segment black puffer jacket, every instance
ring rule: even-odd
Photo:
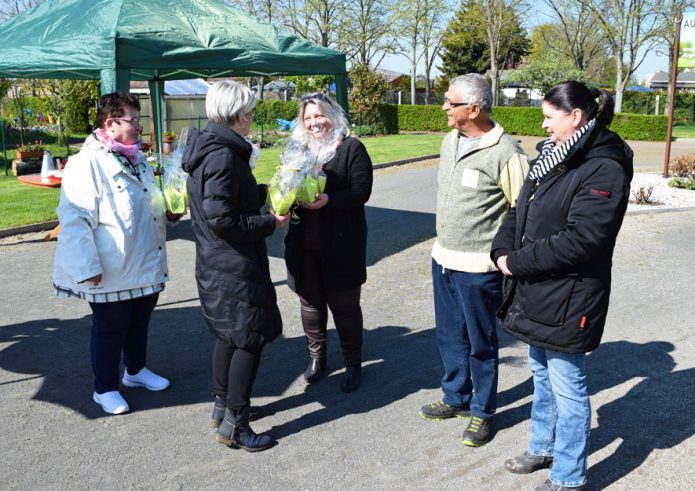
[[[595,349],[600,343],[607,313],[611,283],[612,257],[617,235],[621,226],[629,197],[629,185],[633,174],[631,149],[614,133],[604,128],[594,128],[578,141],[564,160],[548,173],[539,185],[527,178],[517,202],[493,240],[491,257],[494,261],[502,255],[508,255],[507,266],[514,276],[505,278],[505,297],[500,313],[505,331],[531,345],[567,353],[584,353]]]
[[[270,277],[265,238],[273,233],[276,221],[271,214],[259,214],[265,199],[266,188],[257,184],[249,166],[250,144],[229,128],[210,122],[203,132],[190,130],[183,162],[183,169],[190,174],[187,184],[191,216],[196,243],[196,277],[203,313],[210,329],[219,338],[240,348],[257,348],[279,336],[282,330],[282,322],[276,302],[276,294]]]

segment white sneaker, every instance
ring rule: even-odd
[[[129,406],[128,404],[118,391],[111,391],[100,394],[96,392],[93,393],[93,400],[100,405],[105,412],[111,414],[121,414],[129,411]]]
[[[151,391],[160,391],[166,389],[170,384],[169,380],[152,372],[146,368],[142,368],[136,375],[130,375],[126,368],[122,380],[123,385],[127,387],[143,387]]]

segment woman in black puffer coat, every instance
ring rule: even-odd
[[[244,137],[248,135],[253,118],[256,99],[249,89],[233,81],[219,81],[211,87],[206,98],[206,110],[209,123],[203,133],[193,129],[189,134],[182,167],[190,174],[187,184],[192,222],[196,243],[196,278],[203,314],[211,331],[217,337],[212,356],[214,394],[213,427],[219,427],[214,439],[230,446],[238,446],[249,451],[265,450],[275,443],[269,435],[256,435],[249,426],[250,395],[264,345],[278,337],[282,331],[282,322],[276,302],[276,294],[270,277],[265,238],[287,223],[287,218],[259,212],[266,198],[266,186],[257,184],[251,169],[255,163],[254,148]]]
[[[513,473],[528,473],[553,465],[548,480],[535,490],[581,489],[585,487],[590,424],[590,408],[586,376],[585,354],[598,346],[602,337],[609,301],[613,249],[627,206],[632,169],[632,151],[616,134],[607,129],[613,115],[613,99],[608,93],[589,88],[578,82],[561,83],[549,91],[543,101],[544,127],[551,137],[539,145],[540,154],[534,161],[516,204],[496,235],[492,245],[492,258],[505,275],[505,298],[500,312],[506,332],[529,344],[529,361],[534,377],[531,438],[528,450],[517,458],[505,461],[506,468]]]

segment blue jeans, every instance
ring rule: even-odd
[[[531,415],[532,424],[530,441],[528,452],[533,455],[542,456],[553,456],[553,464],[549,478],[554,484],[567,487],[581,486],[585,484],[591,419],[591,414],[585,364],[585,354],[566,354],[532,346],[529,346],[529,362],[533,373],[534,391]]]
[[[498,378],[498,345],[496,312],[502,301],[502,276],[500,272],[486,273],[469,273],[444,269],[433,259],[432,264],[436,333],[440,353],[445,371],[442,381],[443,401],[447,404],[460,407],[470,404],[471,415],[484,419],[491,419],[496,410],[496,398]]]

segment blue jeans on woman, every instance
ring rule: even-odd
[[[577,487],[585,484],[591,420],[591,414],[585,364],[586,354],[567,354],[536,347],[529,346],[529,363],[533,372],[534,390],[531,414],[532,426],[528,453],[538,456],[553,456],[553,465],[548,478],[554,484],[566,487]]]
[[[471,273],[444,269],[433,259],[432,270],[437,341],[445,372],[442,380],[443,402],[451,406],[464,407],[470,403],[470,411],[473,416],[489,420],[496,413],[496,398],[498,378],[498,347],[496,311],[502,303],[502,274],[498,272],[486,273]]]

